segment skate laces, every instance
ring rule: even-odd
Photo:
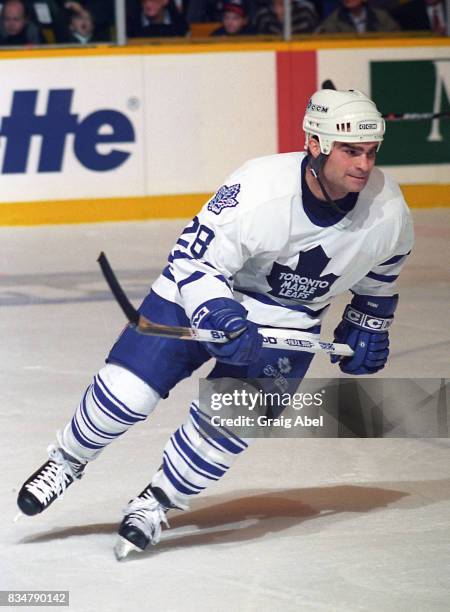
[[[26,485],[26,489],[32,493],[42,504],[47,504],[54,495],[58,497],[63,497],[67,486],[74,480],[81,477],[82,469],[77,469],[77,463],[71,461],[65,457],[61,450],[53,445],[50,445],[47,449],[49,461],[37,476],[31,482]],[[79,468],[84,468],[81,464]]]
[[[157,544],[160,540],[162,529],[162,522],[169,528],[169,524],[163,506],[149,492],[148,497],[137,497],[133,499],[123,511],[126,523],[134,526],[141,530],[149,540],[151,544]]]

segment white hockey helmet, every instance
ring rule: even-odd
[[[303,122],[303,129],[306,135],[305,149],[308,149],[308,138],[313,135],[318,136],[321,152],[326,155],[330,154],[334,142],[378,142],[380,148],[385,130],[385,123],[374,102],[361,92],[356,90],[340,91],[329,89],[322,89],[314,93],[308,103]]]

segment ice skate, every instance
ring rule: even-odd
[[[49,460],[45,463],[25,481],[18,495],[17,503],[22,513],[29,516],[32,516],[40,513],[53,503],[58,498],[62,498],[66,490],[74,481],[82,477],[84,468],[86,464],[81,463],[78,459],[70,455],[60,447],[51,444],[47,449]]]
[[[141,552],[150,544],[154,545],[158,543],[160,539],[163,524],[169,527],[166,515],[171,506],[169,501],[160,489],[154,489],[149,485],[139,496],[131,500],[128,505],[123,511],[124,517],[118,531],[119,536],[114,548],[116,558],[120,561],[126,558],[130,551]]]

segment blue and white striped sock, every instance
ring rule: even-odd
[[[155,407],[161,397],[150,386],[128,370],[113,364],[107,364],[95,377],[93,382],[87,389],[70,423],[66,425],[61,435],[61,442],[64,450],[83,461],[92,461],[110,443],[136,423],[145,420]]]
[[[206,488],[209,484],[222,478],[242,451],[246,449],[250,442],[224,432],[222,436],[216,429],[212,437],[206,436],[203,424],[209,421],[209,417],[201,412],[197,402],[192,402],[187,422],[174,432],[166,445],[163,455],[163,466],[152,479],[151,486],[161,488],[174,505],[182,509],[187,509],[192,498]]]

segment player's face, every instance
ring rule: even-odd
[[[366,185],[375,162],[378,143],[374,142],[370,143],[342,143],[336,142],[323,168],[323,176],[328,187],[330,197],[337,199],[344,197],[348,192],[360,192]]]

